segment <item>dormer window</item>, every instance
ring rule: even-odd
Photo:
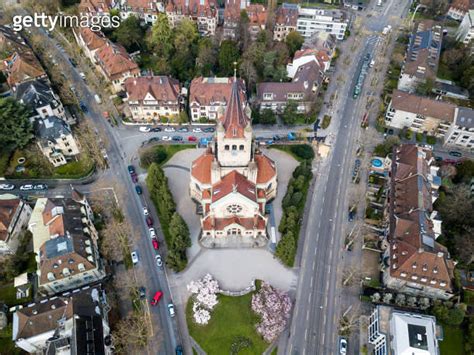
[[[433,272],[435,274],[439,273],[438,272],[438,267],[434,267]]]
[[[427,271],[428,270],[427,265],[428,264],[424,264],[422,269],[423,271]]]
[[[417,264],[415,261],[412,265],[412,268],[415,269],[417,268]]]

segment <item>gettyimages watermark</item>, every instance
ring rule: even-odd
[[[14,31],[21,31],[26,28],[37,27],[37,28],[42,27],[49,31],[53,31],[57,27],[88,27],[93,31],[99,31],[103,28],[117,28],[120,24],[120,16],[93,15],[89,14],[71,15],[66,15],[60,14],[52,16],[44,13],[35,13],[32,15],[15,15],[13,18],[13,23],[12,27]]]

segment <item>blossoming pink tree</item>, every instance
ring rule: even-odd
[[[285,328],[290,315],[291,307],[291,300],[287,293],[277,290],[267,283],[263,283],[259,292],[252,296],[252,300],[251,305],[254,312],[261,316],[261,322],[256,327],[259,334],[269,343],[275,340],[278,336]]]
[[[187,286],[188,291],[193,294],[193,316],[196,323],[204,325],[208,323],[211,317],[210,311],[218,304],[217,295],[219,291],[219,287],[218,283],[210,274],[206,274],[203,278],[197,281],[191,281]]]

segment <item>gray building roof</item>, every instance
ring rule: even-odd
[[[469,108],[462,107],[458,107],[455,124],[456,123],[457,126],[468,128],[474,128],[474,110]]]
[[[19,84],[16,91],[16,99],[21,101],[24,104],[35,110],[49,105],[54,109],[58,107],[60,103],[56,98],[51,88],[45,80],[38,79],[38,80],[29,81]]]
[[[44,119],[39,119],[35,121],[34,127],[35,131],[35,135],[38,139],[43,140],[48,140],[54,142],[58,139],[63,135],[70,135],[71,131],[70,127],[67,123],[56,116],[50,116]]]

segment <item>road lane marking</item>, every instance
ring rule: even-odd
[[[305,341],[307,341],[308,329],[306,329],[305,332]]]
[[[327,315],[325,312],[323,319],[323,324],[326,324],[327,316]]]
[[[312,265],[313,272],[315,270],[315,266],[316,260],[313,261],[313,267]]]
[[[311,288],[313,286],[314,276],[314,274],[311,278],[310,284]]]

